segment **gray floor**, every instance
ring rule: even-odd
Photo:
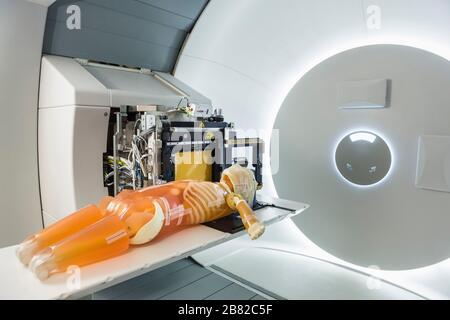
[[[172,300],[266,300],[264,298],[251,291],[216,274],[200,266],[190,259],[184,259],[164,267],[99,292],[93,295],[94,300],[116,299],[163,300],[167,299]]]

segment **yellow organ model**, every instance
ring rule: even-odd
[[[220,183],[200,181],[178,181],[134,191],[124,190],[115,197],[104,197],[97,206],[90,205],[64,218],[40,232],[29,237],[17,248],[17,255],[22,263],[29,266],[39,279],[44,280],[52,274],[66,271],[70,265],[82,266],[104,260],[118,255],[126,251],[130,245],[141,245],[149,242],[161,233],[174,232],[182,226],[198,224],[214,220],[238,211],[246,230],[252,239],[258,238],[264,231],[264,226],[258,221],[249,204],[253,203],[256,190],[256,182],[252,171],[236,164],[223,171]]]

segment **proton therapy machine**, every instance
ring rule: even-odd
[[[19,247],[11,247],[1,253],[8,263],[2,267],[6,273],[21,272],[20,278],[26,278],[13,294],[18,298],[78,298],[116,284],[239,236],[245,228],[252,238],[257,238],[263,231],[262,227],[304,211],[308,205],[258,195],[254,197],[256,190],[262,187],[262,163],[264,144],[260,138],[240,137],[233,123],[225,121],[221,109],[214,109],[210,100],[169,74],[63,57],[46,55],[42,57],[39,109],[39,163],[43,218],[46,231],[31,238]],[[161,223],[175,220],[175,211],[167,194],[180,189],[187,207],[198,216],[185,214],[181,229],[158,237],[149,244],[136,247],[124,254],[118,255],[129,247],[117,234],[120,230],[130,231],[137,220],[123,225],[115,218],[104,218],[98,235],[114,231],[114,247],[111,255],[103,250],[98,259],[81,258],[83,282],[80,288],[66,288],[64,272],[75,259],[61,261],[43,262],[46,252],[31,259],[36,252],[71,232],[97,214],[96,207],[86,205],[98,203],[99,212],[120,211],[120,204],[112,209],[111,203],[122,203],[148,193],[153,201],[160,190],[164,193],[159,203],[153,202],[151,217],[146,224],[130,236],[130,244],[148,243],[163,229]],[[65,242],[57,259],[70,253],[73,243]],[[90,246],[84,234],[76,243]],[[12,258],[15,250],[25,267]],[[159,229],[155,231],[155,221],[160,219]],[[107,200],[118,195],[117,202]],[[221,204],[210,204],[219,198]],[[91,226],[87,233],[98,229]],[[112,259],[92,264],[108,257]],[[248,174],[253,178],[241,180]],[[229,192],[237,197],[227,198]],[[241,206],[243,199],[249,206]],[[10,279],[13,288],[15,277]],[[211,198],[212,193],[220,196]],[[29,272],[26,265],[36,274]],[[228,214],[234,210],[240,213]]]
[[[125,189],[134,190],[171,181],[188,179],[218,182],[223,170],[235,163],[248,166],[253,170],[259,189],[262,185],[262,155],[265,147],[259,138],[237,138],[233,123],[225,122],[221,110],[213,109],[211,101],[169,74],[89,62],[82,60],[45,55],[42,60],[39,112],[39,156],[43,215],[46,226],[87,204],[96,202],[105,195],[113,196]]]

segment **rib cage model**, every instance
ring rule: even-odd
[[[97,205],[90,205],[64,218],[40,232],[29,237],[17,248],[17,255],[21,262],[26,265],[42,280],[55,273],[64,272],[72,265],[81,266],[104,260],[118,255],[126,251],[130,245],[139,245],[148,243],[164,231],[173,232],[181,226],[198,224],[211,221],[226,216],[237,210],[248,233],[252,239],[258,238],[264,231],[264,227],[258,220],[248,204],[253,202],[256,190],[256,183],[252,171],[236,164],[224,171],[220,183],[197,181],[178,181],[134,191],[125,190],[115,197],[105,197]]]

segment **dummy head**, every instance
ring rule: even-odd
[[[254,176],[253,172],[249,169],[241,166],[237,164],[235,164],[223,171],[222,176],[220,182],[228,187],[231,191],[240,195],[250,204],[252,204],[254,199],[257,187],[257,183]]]

